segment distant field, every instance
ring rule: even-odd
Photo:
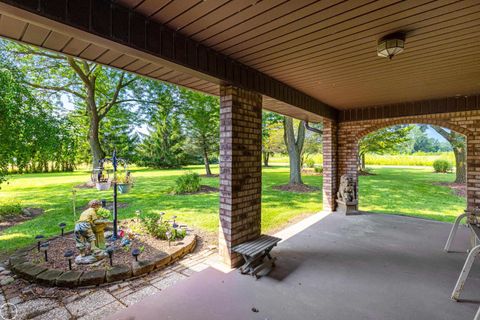
[[[384,155],[366,154],[366,165],[401,166],[432,166],[433,162],[438,159],[444,159],[448,160],[454,164],[455,162],[454,156],[453,152],[445,152],[441,153],[417,153],[410,155]],[[270,163],[288,163],[288,156],[279,155],[274,157],[270,159]],[[311,156],[309,157],[314,159],[316,165],[321,165],[324,157],[320,154]]]

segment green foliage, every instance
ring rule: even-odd
[[[433,166],[435,172],[440,173],[444,173],[451,172],[453,168],[453,166],[451,162],[447,160],[443,159],[439,159],[434,161]]]
[[[193,193],[199,191],[201,186],[200,183],[200,177],[198,173],[186,173],[186,174],[179,176],[175,181],[174,193],[177,194]]]
[[[219,99],[216,97],[184,89],[180,91],[180,98],[182,105],[181,111],[183,116],[184,128],[186,139],[185,148],[186,154],[194,155],[199,158],[202,158],[205,165],[207,175],[211,175],[210,164],[210,157],[218,155],[219,149],[219,127]]]
[[[311,158],[307,158],[304,162],[305,167],[310,168],[314,168],[315,166],[315,160]]]
[[[186,235],[185,230],[178,229],[174,229],[168,221],[163,221],[163,216],[155,213],[146,214],[140,217],[142,226],[146,229],[147,233],[154,237],[159,239],[168,240],[183,239]],[[170,237],[166,234],[170,231]]]
[[[116,176],[116,182],[119,184],[132,184],[133,182],[133,178],[130,172],[118,172]]]
[[[179,91],[173,86],[169,86],[162,84],[157,84],[157,87],[152,83],[153,89],[157,93],[158,105],[149,106],[149,135],[144,136],[144,139],[139,148],[139,160],[137,161],[139,165],[158,168],[174,168],[182,166],[186,163],[186,154],[184,150],[185,137],[182,132],[180,118],[180,106],[176,97]]]
[[[323,173],[323,166],[316,166],[315,168],[314,166],[314,171],[317,173]]]
[[[6,201],[8,202],[0,203],[0,221],[4,218],[8,217],[17,216],[22,214],[22,208],[19,202],[13,201]]]
[[[106,219],[110,219],[111,217],[111,211],[107,209],[102,207],[103,208],[99,208],[97,212],[97,215],[102,218]]]

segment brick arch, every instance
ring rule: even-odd
[[[433,119],[429,119],[421,118],[423,119],[414,118],[409,119],[396,119],[377,123],[359,132],[355,136],[355,140],[358,142],[362,138],[368,134],[376,131],[380,129],[396,125],[413,124],[420,124],[433,125],[443,127],[464,135],[468,139],[472,137],[472,132],[466,128],[455,124],[451,122]]]

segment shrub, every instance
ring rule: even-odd
[[[308,168],[313,168],[315,167],[315,163],[314,159],[310,158],[309,158],[305,160],[305,166]]]
[[[314,168],[315,172],[318,173],[323,173],[323,166],[318,166]]]
[[[22,208],[19,202],[7,202],[5,203],[0,204],[0,220],[6,217],[17,216],[22,214]]]
[[[107,219],[111,218],[111,214],[110,210],[109,210],[105,208],[102,207],[98,209],[97,214],[98,216],[102,218]]]
[[[452,167],[452,163],[447,160],[442,159],[438,159],[433,162],[433,167],[436,173],[446,173],[452,171],[453,165]]]
[[[156,238],[164,240],[168,240],[167,232],[171,232],[170,240],[183,239],[186,235],[186,231],[182,229],[176,229],[171,226],[167,221],[163,221],[163,216],[154,213],[150,213],[145,215],[140,218],[143,226],[147,232],[147,233]]]
[[[196,173],[187,173],[175,179],[175,183],[174,192],[176,194],[180,194],[197,192],[199,191],[201,186],[200,183],[200,176]]]

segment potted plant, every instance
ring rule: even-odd
[[[133,184],[133,177],[132,177],[130,172],[128,171],[127,170],[125,174],[118,174],[116,177],[116,181],[118,189],[118,191],[122,194],[128,193],[131,189]]]
[[[96,186],[97,190],[101,191],[105,191],[110,189],[111,185],[111,181],[108,176],[108,173],[105,175],[103,171],[102,171],[98,173],[98,177],[96,182]]]

